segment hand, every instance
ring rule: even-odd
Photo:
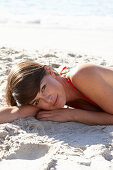
[[[63,108],[61,109],[49,111],[39,111],[36,116],[36,118],[39,120],[41,120],[44,121],[42,120],[46,121],[44,120],[49,121],[61,122],[74,121],[73,115],[75,114],[75,109]]]
[[[31,105],[26,105],[24,106],[20,106],[18,107],[19,113],[19,117],[21,118],[25,118],[29,116],[35,116],[39,110],[40,109],[36,107]]]

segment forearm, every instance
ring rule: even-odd
[[[28,106],[23,106],[19,107],[15,106],[11,107],[7,107],[0,109],[0,124],[14,121],[15,120],[21,118],[25,118],[29,116],[35,116],[35,115],[38,111],[39,109],[33,106],[27,105]]]
[[[94,125],[113,125],[113,115],[108,113],[103,112],[99,112],[89,111],[78,109],[73,109],[73,121],[80,122],[85,124]]]

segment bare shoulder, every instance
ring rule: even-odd
[[[79,86],[81,89],[82,87],[85,83],[89,83],[87,84],[92,85],[96,87],[100,84],[98,83],[102,83],[106,84],[105,83],[113,88],[113,68],[105,66],[98,65],[92,64],[84,64],[80,65],[70,71],[69,76],[68,76],[73,83],[76,83],[76,86]]]
[[[85,80],[90,76],[92,76],[92,73],[94,77],[94,74],[100,73],[99,69],[100,67],[100,66],[93,64],[82,64],[80,65],[79,65],[71,70],[68,75],[68,79],[69,77],[72,82],[73,82],[77,80],[84,79]]]
[[[113,114],[113,109],[112,105],[113,97],[113,70],[109,69],[106,67],[96,65],[92,64],[83,64],[85,65],[81,65],[77,68],[71,72],[70,73],[69,77],[72,82],[76,87],[77,88],[82,92],[88,97],[91,99],[97,104],[105,111]]]

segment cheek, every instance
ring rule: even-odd
[[[48,107],[48,103],[47,103],[43,101],[41,101],[39,106],[41,110],[42,109],[47,109]]]
[[[66,97],[64,93],[59,100],[59,103],[60,107],[64,107],[64,106],[66,103]]]
[[[63,88],[61,89],[60,87],[60,91],[56,94],[58,94],[58,103],[55,107],[56,109],[63,108],[66,103],[66,96],[65,92]]]

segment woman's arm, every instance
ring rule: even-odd
[[[73,120],[76,120],[74,121],[79,122],[90,125],[113,125],[113,115],[105,112],[97,112],[84,110],[78,109],[76,109],[76,113],[74,114],[73,115]]]
[[[44,121],[48,121],[63,122],[73,121],[74,122],[78,122],[90,125],[113,125],[113,115],[111,114],[110,114],[103,112],[97,112],[84,110],[78,109],[63,108],[61,109],[49,111],[41,111],[38,113],[37,114],[37,119]]]
[[[35,107],[30,105],[25,105],[27,106],[16,107],[18,106],[7,107],[0,109],[0,124],[5,123],[11,122],[17,119],[21,118],[25,118],[31,116],[35,116],[36,114],[39,110],[39,109]]]

